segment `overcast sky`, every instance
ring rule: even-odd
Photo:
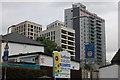
[[[2,7],[2,16],[0,13],[0,17],[3,17],[0,20],[1,22],[2,20],[2,30],[0,26],[0,33],[5,34],[8,27],[14,24],[16,24],[26,20],[29,20],[40,24],[43,25],[43,26],[45,30],[45,26],[52,22],[56,20],[64,21],[64,9],[71,8],[73,3],[71,2],[35,2],[37,3],[33,2],[3,2],[1,7],[0,5],[0,10]],[[105,19],[106,38],[107,60],[109,60],[110,62],[111,59],[117,51],[118,49],[118,3],[116,2],[82,2],[82,4],[84,4],[90,12],[95,13],[99,16]]]

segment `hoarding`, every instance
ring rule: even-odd
[[[57,78],[70,78],[70,65],[71,67],[70,60],[71,60],[70,57],[70,53],[67,52],[67,51],[64,51],[60,52],[55,52],[54,55],[54,77]]]
[[[85,45],[85,50],[86,58],[94,58],[94,44],[87,44],[89,45]]]

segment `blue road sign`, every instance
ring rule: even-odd
[[[87,44],[89,45],[85,45],[85,54],[86,54],[85,58],[94,58],[95,57],[94,54],[94,44]]]
[[[8,56],[9,55],[9,51],[4,51],[4,56]]]
[[[8,61],[9,51],[8,52],[9,47],[7,42],[4,48],[5,50],[3,54],[3,59],[4,63],[6,61]]]

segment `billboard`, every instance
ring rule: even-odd
[[[54,77],[57,78],[70,78],[70,62],[71,60],[70,53],[67,52],[67,51],[64,51],[60,52],[54,52]]]
[[[94,44],[87,44],[89,45],[85,45],[85,54],[86,54],[85,58],[94,58],[95,57],[94,54]]]

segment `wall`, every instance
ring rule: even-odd
[[[45,55],[41,54],[40,54],[39,58],[39,62],[40,66],[42,66],[45,67],[43,66],[49,67],[53,67],[53,58],[50,56]],[[31,60],[35,57],[33,56],[37,56],[35,55],[30,55],[28,56],[20,56],[22,57],[18,56],[20,57],[9,58],[9,60],[11,60],[16,59],[18,63],[19,61],[20,63],[20,59],[21,61],[24,57],[24,60],[29,60],[28,59],[28,57],[31,62],[32,63],[33,63],[35,62]],[[74,70],[80,70],[80,63],[75,61],[71,61],[71,69]],[[25,58],[26,58],[27,59],[25,59]],[[29,61],[27,61],[27,62],[28,62]],[[73,67],[74,67],[74,68],[73,69]]]
[[[9,55],[15,55],[21,53],[26,53],[39,52],[44,52],[44,47],[42,46],[40,46],[28,45],[24,44],[12,43],[8,43],[9,47]],[[2,54],[4,52],[4,48],[6,43],[2,43]],[[3,54],[2,55],[3,57]]]
[[[118,78],[118,65],[111,65],[111,66],[100,68],[99,73],[99,78]]]
[[[40,65],[43,66],[47,66],[52,67],[53,65],[53,58],[49,56],[44,55],[40,55]],[[71,69],[74,70],[79,70],[80,69],[80,65],[79,62],[71,61]],[[74,68],[73,69],[73,67],[74,67]]]
[[[53,65],[53,58],[49,56],[44,55],[40,55],[40,65],[43,66],[47,66],[52,67]]]
[[[80,64],[78,62],[72,61],[71,62],[71,69],[75,70],[79,70],[80,68]],[[74,67],[74,68],[73,69],[73,67]]]

